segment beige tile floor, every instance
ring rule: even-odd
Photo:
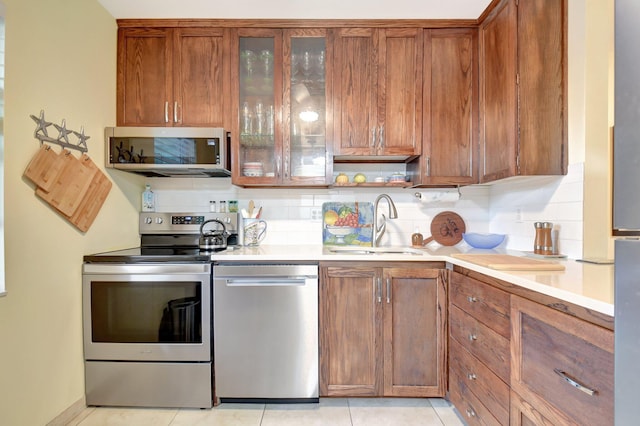
[[[322,398],[318,404],[235,404],[225,403],[211,409],[161,409],[89,407],[70,423],[69,426],[182,426],[205,425],[228,426],[287,426],[291,425],[318,426],[392,426],[396,425],[409,426],[415,425],[426,426],[458,426],[463,424],[452,406],[446,400],[440,399],[368,398]]]

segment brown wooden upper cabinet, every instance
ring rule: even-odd
[[[200,126],[223,127],[229,122],[230,110],[229,76],[230,72],[228,57],[229,39],[226,29],[212,28],[119,28],[118,34],[117,113],[117,126]]]
[[[395,29],[369,28],[340,28],[335,30],[335,63],[333,108],[334,118],[334,161],[367,159],[400,161],[412,158],[421,153],[422,103],[422,28]]]
[[[477,28],[465,28],[463,29],[436,29],[424,31],[424,57],[423,62],[424,78],[423,103],[422,156],[407,165],[407,171],[414,185],[466,185],[478,182],[477,166],[478,162],[478,58]]]
[[[480,54],[480,182],[487,182],[513,176],[538,175],[561,175],[567,172],[567,98],[566,94],[567,42],[567,0],[501,0],[480,25],[479,32]]]

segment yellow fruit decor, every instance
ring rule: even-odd
[[[335,183],[341,184],[345,184],[349,182],[349,179],[347,175],[343,173],[339,173],[336,177],[335,179]]]
[[[354,176],[353,181],[355,183],[365,183],[367,180],[366,176],[362,173],[358,173]]]

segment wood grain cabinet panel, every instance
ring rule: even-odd
[[[422,149],[422,156],[407,165],[408,173],[415,185],[465,185],[478,183],[478,32],[476,28],[464,29],[433,29],[424,31],[424,52],[423,67],[424,71]]]
[[[540,175],[561,175],[567,173],[567,84],[566,80],[567,44],[566,32],[567,24],[567,0],[502,0],[479,26],[480,65],[480,182],[487,182],[513,176]]]
[[[479,281],[454,272],[450,284],[450,299],[452,303],[472,316],[490,327],[505,338],[509,339],[511,331],[510,318],[510,294]]]
[[[484,364],[471,354],[455,340],[451,340],[449,350],[450,355],[449,359],[451,371],[455,372],[450,378],[451,387],[456,386],[462,388],[466,388],[475,395],[478,395],[478,399],[488,410],[492,415],[501,424],[506,426],[509,422],[509,385],[503,381],[496,375]],[[461,401],[454,400],[453,403],[457,406]],[[460,412],[465,412],[461,408]]]
[[[509,339],[507,339],[478,320],[467,314],[453,304],[450,308],[450,333],[452,338],[458,341],[461,345],[482,362],[486,365],[499,377],[506,382],[509,380],[510,374],[510,358]]]
[[[502,423],[496,419],[488,408],[484,405],[482,400],[473,392],[466,381],[459,375],[457,371],[453,371],[450,375],[450,386],[449,391],[451,401],[464,419],[467,424],[471,426],[479,425],[490,426],[503,426],[509,423]]]
[[[510,364],[510,294],[481,281],[453,271],[450,275],[449,291],[450,335],[449,346],[450,398],[469,424],[491,424],[508,425],[510,417],[510,390],[509,386]]]
[[[345,266],[321,268],[320,298],[321,362],[321,395],[330,396],[373,396],[378,394],[382,386],[383,363],[380,354],[382,346],[382,305],[376,298],[379,287],[379,270],[375,268],[352,268]]]
[[[118,34],[117,115],[117,124],[121,126],[199,126],[222,127],[229,123],[231,103],[230,98],[230,71],[228,57],[229,30],[210,28],[119,28]]]
[[[336,70],[334,84],[334,156],[343,159],[356,159],[360,157],[394,156],[399,157],[412,157],[420,154],[421,148],[419,141],[422,122],[422,28],[396,29],[356,28],[335,28],[335,64]]]
[[[119,28],[118,33],[117,113],[117,125],[124,126],[146,125],[151,126],[167,126],[169,103],[172,99],[172,58],[173,50],[171,29],[143,28]]]
[[[446,385],[445,359],[446,355],[446,311],[444,301],[446,297],[444,271],[431,268],[409,267],[384,267],[380,265],[349,266],[345,264],[334,263],[330,266],[321,264],[320,303],[320,366],[320,391],[323,396],[384,396],[429,397],[444,396]]]
[[[529,418],[544,418],[556,425],[563,424],[600,425],[611,424],[613,417],[613,332],[520,297],[512,296],[511,304],[512,334],[512,350],[511,387],[519,396],[523,403],[519,404],[519,409],[527,414]]]
[[[417,268],[383,268],[384,297],[383,299],[384,319],[384,396],[432,396],[443,395],[446,384],[445,364],[446,356],[446,341],[445,337],[446,321],[445,303],[446,297],[444,270]]]

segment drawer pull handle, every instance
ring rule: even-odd
[[[468,408],[466,411],[467,416],[471,418],[471,417],[475,417],[476,415],[475,411],[471,408]]]
[[[468,338],[469,338],[470,341],[474,341],[477,340],[477,335],[473,334],[470,334]]]
[[[469,373],[467,376],[469,380],[476,380],[477,378],[476,374],[474,373]]]
[[[479,300],[474,296],[468,296],[468,302],[473,303],[477,302]]]
[[[556,368],[554,371],[557,374],[572,386],[587,394],[591,396],[595,395],[598,392],[581,384],[572,378],[563,371]]]

